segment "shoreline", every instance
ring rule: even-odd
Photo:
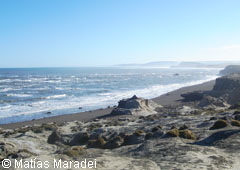
[[[58,124],[64,123],[65,122],[80,121],[84,121],[84,122],[92,120],[100,117],[105,116],[110,114],[113,108],[106,108],[104,109],[100,109],[89,111],[70,114],[65,115],[61,115],[43,118],[33,120],[18,122],[6,124],[2,124],[1,123],[0,128],[9,129],[14,129],[26,126],[31,126],[39,124],[50,123],[54,122]],[[183,99],[180,95],[184,93],[192,92],[197,90],[208,91],[212,89],[215,83],[215,80],[211,80],[203,83],[191,86],[187,86],[167,93],[155,98],[152,98],[152,100],[161,105],[164,106],[172,105],[175,106],[182,104],[181,99]]]

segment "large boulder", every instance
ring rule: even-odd
[[[72,146],[77,145],[82,145],[87,143],[90,137],[90,134],[87,132],[81,132],[79,133],[74,135],[73,139],[70,141],[70,145]]]
[[[156,113],[155,110],[155,108],[159,107],[163,107],[159,105],[158,104],[151,100],[140,98],[139,98],[135,95],[131,98],[120,100],[118,106],[112,110],[111,114],[114,115],[142,115],[144,116]]]
[[[119,101],[118,107],[120,108],[131,109],[143,108],[147,106],[148,106],[148,104],[149,100],[144,100],[146,99],[138,98],[135,94],[132,98],[124,99]]]
[[[52,133],[48,138],[47,142],[50,144],[54,144],[61,143],[63,141],[62,138],[61,134],[57,131],[56,130],[52,132]]]

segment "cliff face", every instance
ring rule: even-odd
[[[226,67],[225,68],[225,69],[220,71],[220,75],[224,75],[222,76],[227,75],[228,75],[236,73],[240,74],[240,65],[230,65]]]
[[[220,107],[220,105],[222,105],[221,107],[226,107],[228,103],[229,104],[235,104],[239,102],[240,102],[240,74],[233,74],[225,76],[216,79],[215,85],[211,91],[197,91],[184,94],[180,95],[185,99],[182,101],[189,102],[200,102],[199,105],[200,107],[204,107],[211,104]]]
[[[213,89],[213,91],[229,91],[234,90],[238,88],[240,88],[240,74],[231,74],[233,75],[224,76],[216,79],[216,83]]]
[[[240,74],[234,74],[230,75],[221,77],[216,80],[216,83],[213,89],[210,93],[211,96],[216,97],[221,97],[225,99],[228,103],[233,104],[240,101]]]

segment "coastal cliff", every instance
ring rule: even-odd
[[[230,65],[224,68],[224,69],[220,71],[220,74],[221,76],[233,74],[235,73],[240,74],[240,65]]]
[[[240,90],[240,74],[232,74],[230,75],[221,77],[216,79],[216,83],[213,89],[210,93],[213,96],[218,98],[221,97],[225,99],[229,104],[234,104],[238,102],[239,102]]]
[[[240,106],[238,103],[240,100],[232,96],[239,90],[240,75],[235,75],[227,76],[217,79],[215,84],[212,90],[208,91],[199,90],[182,96],[188,99],[180,101],[178,105],[167,105],[163,106],[152,101],[134,96],[131,98],[119,101],[119,105],[112,109],[114,110],[106,116],[99,117],[86,122],[80,121],[76,121],[57,123],[51,123],[28,126],[12,129],[1,129],[1,150],[0,155],[1,160],[8,159],[12,160],[16,159],[18,160],[22,159],[26,161],[35,158],[39,161],[53,161],[53,159],[60,159],[66,161],[78,161],[87,160],[96,162],[96,169],[101,170],[123,169],[128,170],[140,170],[145,169],[150,170],[189,169],[238,169],[240,158],[239,148],[240,140]],[[231,101],[235,98],[235,104],[229,104],[227,100]],[[73,167],[67,167],[72,170],[76,168]],[[138,114],[142,112],[149,114]],[[8,169],[12,170],[15,168],[11,167]],[[54,169],[52,166],[47,169]]]

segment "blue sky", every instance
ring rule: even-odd
[[[66,66],[104,66],[127,63],[143,63],[152,61],[169,60],[175,60],[179,61],[186,60],[240,60],[240,12],[239,8],[240,4],[240,0],[177,0],[2,0],[0,3],[0,67],[33,67]]]

